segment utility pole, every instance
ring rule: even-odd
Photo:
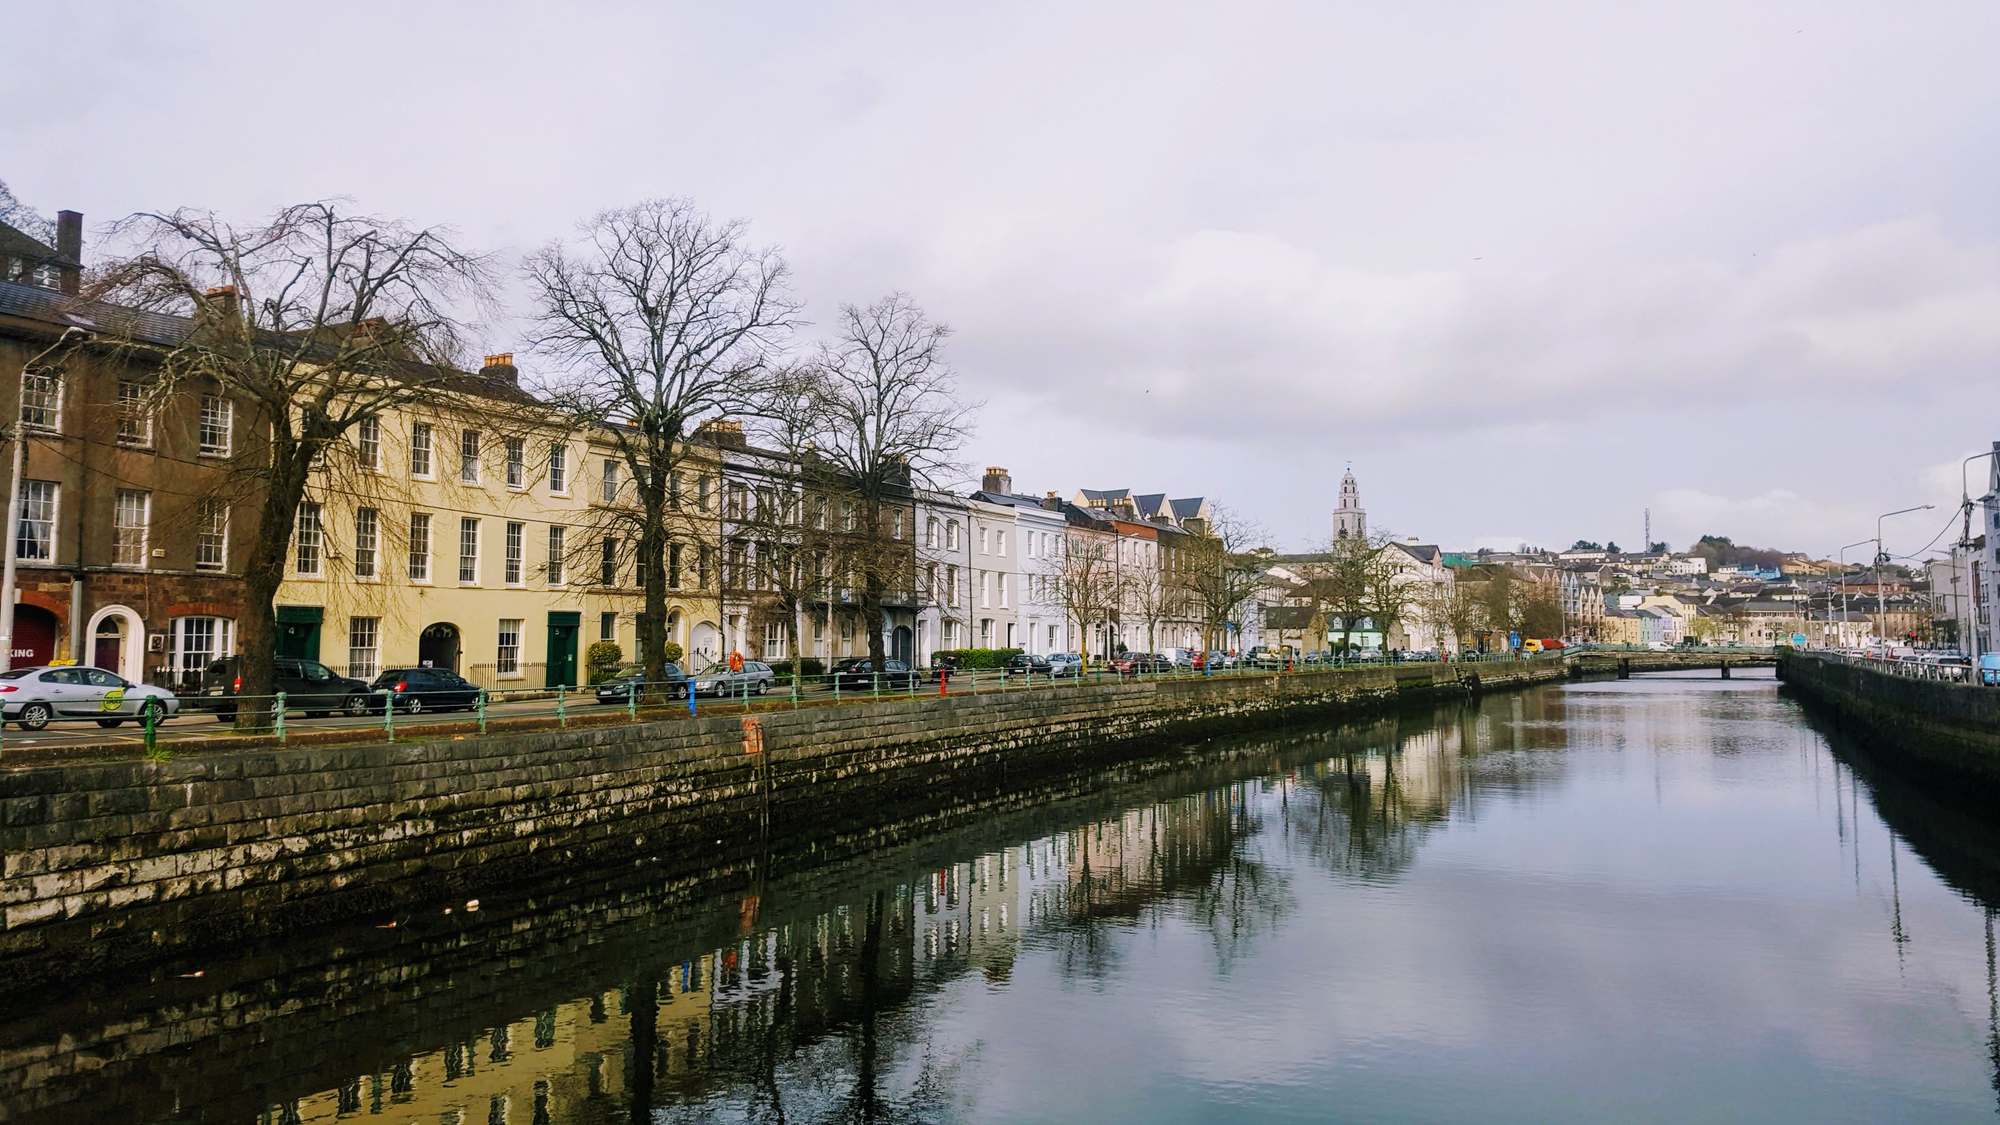
[[[1877,516],[1877,533],[1874,540],[1876,551],[1875,564],[1878,601],[1878,618],[1877,625],[1885,629],[1883,638],[1886,658],[1886,604],[1883,582],[1883,565],[1887,557],[1882,547],[1882,521],[1891,516],[1934,508],[1930,503],[1917,506],[1903,509]]]

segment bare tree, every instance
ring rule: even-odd
[[[915,583],[915,491],[958,469],[952,458],[969,434],[968,407],[957,399],[954,373],[942,354],[949,329],[931,321],[906,294],[894,293],[865,308],[849,305],[842,307],[839,334],[819,349],[816,401],[820,424],[812,434],[819,462],[852,493],[855,510],[851,529],[843,513],[842,530],[851,533],[848,553],[874,668],[883,668],[885,603],[890,592],[911,590]],[[894,534],[892,509],[907,503],[906,539]]]
[[[1157,652],[1157,630],[1162,621],[1179,614],[1184,603],[1184,592],[1177,584],[1169,582],[1159,567],[1142,565],[1131,570],[1125,578],[1127,600],[1147,629],[1148,653]]]
[[[1088,642],[1090,627],[1100,621],[1108,624],[1120,603],[1121,587],[1119,571],[1108,537],[1072,529],[1063,539],[1060,550],[1043,561],[1043,577],[1047,592],[1076,626],[1077,647],[1086,667],[1089,661]],[[1110,655],[1108,629],[1105,657]]]
[[[125,340],[125,346],[157,355],[161,395],[189,386],[212,387],[229,400],[247,404],[253,416],[233,427],[239,439],[229,445],[235,471],[257,478],[259,519],[243,561],[245,602],[238,635],[243,695],[270,695],[276,638],[273,598],[284,576],[295,523],[315,461],[346,447],[346,435],[364,421],[407,405],[449,395],[461,342],[460,310],[485,308],[492,282],[487,259],[459,249],[448,231],[346,212],[334,201],[287,206],[259,225],[239,229],[210,212],[191,209],[134,215],[114,226],[115,234],[136,244],[135,252],[105,267],[88,295],[191,318],[192,331],[171,347]],[[268,724],[268,710],[248,707],[237,713],[240,727]]]
[[[1476,588],[1470,583],[1453,580],[1432,582],[1422,593],[1426,614],[1431,621],[1450,631],[1453,643],[1461,650],[1473,639],[1479,628],[1481,613]],[[1445,646],[1440,636],[1440,649]]]
[[[676,469],[686,455],[686,441],[700,422],[753,404],[765,391],[772,360],[796,322],[798,306],[786,292],[787,267],[774,249],[747,246],[743,221],[714,222],[688,199],[656,199],[600,213],[582,224],[573,243],[554,242],[528,257],[523,268],[535,301],[534,348],[564,365],[562,380],[548,390],[552,402],[584,422],[599,424],[629,473],[639,501],[629,509],[644,603],[637,632],[647,680],[664,678],[668,585],[668,543],[698,525],[678,504]]]
[[[1227,509],[1216,504],[1208,527],[1186,547],[1181,582],[1188,604],[1201,623],[1206,650],[1225,646],[1228,628],[1261,586],[1268,559],[1253,551],[1253,546],[1263,541],[1264,531]]]
[[[1394,544],[1392,536],[1385,533],[1372,546],[1363,571],[1364,583],[1361,604],[1376,631],[1381,634],[1384,656],[1389,650],[1392,631],[1408,617],[1416,606],[1419,592],[1405,565],[1406,555]]]

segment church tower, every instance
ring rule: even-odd
[[[1358,486],[1350,466],[1342,478],[1339,497],[1339,505],[1334,514],[1334,534],[1337,539],[1366,538],[1366,521],[1365,510],[1359,505]]]

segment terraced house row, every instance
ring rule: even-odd
[[[487,687],[578,684],[588,644],[604,639],[635,655],[640,607],[636,481],[605,427],[581,426],[524,390],[512,355],[491,354],[478,372],[446,372],[418,402],[372,415],[319,455],[289,538],[286,575],[275,599],[279,655],[312,659],[356,677],[414,663],[450,668]],[[940,648],[1016,648],[1038,653],[1198,644],[1198,625],[1158,591],[1209,517],[1205,501],[1117,491],[1024,496],[998,468],[963,497],[905,483],[891,492],[880,531],[865,544],[843,484],[747,440],[740,424],[717,418],[691,435],[668,484],[675,516],[664,544],[668,635],[697,666],[735,652],[757,659],[867,655],[870,646],[856,569],[893,576],[879,599],[884,647],[891,657],[920,663]],[[195,329],[191,320],[80,300],[80,218],[65,212],[59,249],[0,227],[0,409],[20,417],[14,666],[72,659],[138,680],[185,690],[212,660],[233,653],[244,608],[244,553],[256,535],[267,440],[250,404],[182,380],[165,396],[141,344],[174,345]],[[1076,605],[1062,563],[1078,549],[1104,560],[1111,577],[1090,607]],[[26,369],[71,329],[88,334],[57,363]]]

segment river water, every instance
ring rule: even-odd
[[[1937,1121],[1992,1119],[1999,1054],[1991,899],[2000,882],[2000,838],[1977,810],[1884,773],[1826,734],[1763,672],[1724,681],[1707,672],[1563,685],[1356,727],[1259,735],[1167,772],[1119,771],[1056,801],[813,870],[764,872],[555,908],[535,899],[391,934],[331,935],[83,995],[0,1024],[1,1102],[12,1120],[500,1123],[677,1121]],[[81,1043],[76,1062],[23,1063],[56,1042]]]

